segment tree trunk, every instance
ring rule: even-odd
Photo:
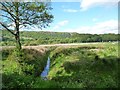
[[[18,3],[19,5],[18,1],[15,6],[16,8],[16,18],[15,22],[16,26],[15,28],[16,32],[15,35],[16,43],[16,47],[18,50],[19,51],[20,51],[22,47],[21,46],[20,40],[19,27],[19,9],[18,11],[19,6]]]
[[[21,48],[20,37],[19,33],[18,31],[15,35],[16,43],[16,47],[18,50],[19,51],[20,51],[22,47]]]

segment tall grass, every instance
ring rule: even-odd
[[[4,55],[2,56],[3,60],[2,63],[3,67],[2,71],[3,70],[2,74],[3,78],[3,88],[20,88],[33,87],[33,83],[35,83],[35,80],[38,76],[40,79],[40,74],[43,70],[46,64],[48,55],[49,53],[49,51],[44,51],[46,52],[42,53],[34,49],[24,49],[22,50],[20,55],[18,58],[17,54],[19,53],[15,51],[17,50],[11,49],[4,49],[6,50],[2,50],[2,52]]]
[[[2,50],[3,56],[2,64],[3,66],[3,73],[2,71],[3,79],[3,88],[117,88],[118,86],[118,72],[119,66],[118,68],[118,63],[120,59],[118,56],[118,48],[117,44],[107,43],[99,44],[92,44],[77,46],[69,46],[63,47],[65,46],[55,47],[44,47],[48,49],[44,51],[46,52],[41,52],[43,48],[39,49],[32,49],[34,48],[28,49],[23,49],[22,52],[18,58],[16,55],[16,51],[13,50],[15,49],[8,49]],[[50,56],[51,63],[50,64],[50,70],[48,76],[49,80],[45,81],[41,79],[40,74],[43,70],[46,64],[48,55],[49,56]]]
[[[112,87],[113,88],[117,88],[118,86],[118,61],[120,60],[117,54],[118,54],[118,49],[117,44],[108,43],[104,43],[104,44],[93,45],[89,46],[75,47],[64,48],[62,47],[58,47],[52,52],[51,53],[51,68],[48,76],[50,80],[52,80],[58,82],[62,86],[60,87],[69,88],[85,88],[83,87],[92,88],[108,88]]]

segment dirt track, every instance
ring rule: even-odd
[[[43,45],[29,46],[22,46],[22,48],[37,48],[35,49],[45,47],[60,46],[66,47],[69,46],[73,46],[86,45],[90,45],[88,46],[95,44],[106,44],[103,42],[98,42],[94,43],[75,43],[61,44],[53,44]],[[16,46],[1,46],[0,50],[6,48],[14,48]]]
[[[21,46],[24,47],[45,47],[58,46],[72,46],[81,45],[94,44],[100,44],[98,43],[69,43],[65,44],[48,44],[46,45],[47,44],[43,45],[30,46]],[[7,48],[12,48],[16,46],[1,46],[2,48],[6,47]]]

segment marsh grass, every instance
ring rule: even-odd
[[[83,87],[92,88],[117,88],[118,86],[118,64],[119,58],[117,54],[118,54],[118,48],[116,44],[106,43],[103,44],[83,46],[81,47],[71,47],[67,48],[57,47],[51,54],[51,60],[52,58],[51,64],[51,68],[48,76],[50,79],[51,80],[58,82],[61,86],[63,88],[85,88]]]
[[[64,46],[55,47],[35,48],[25,48],[23,49],[21,55],[20,53],[21,58],[16,56],[16,51],[13,50],[15,49],[6,49],[1,51],[3,60],[2,59],[3,71],[2,73],[3,77],[3,88],[117,88],[118,86],[118,73],[119,68],[118,65],[120,61],[120,59],[118,56],[118,49],[117,44],[107,43],[100,43],[96,44],[89,44],[78,46],[70,46],[62,47]],[[50,65],[50,70],[48,76],[48,80],[46,81],[42,80],[40,76],[40,74],[44,68],[46,64],[48,56],[49,54],[51,62]]]
[[[2,70],[3,70],[2,74],[3,78],[3,88],[14,88],[12,87],[17,88],[21,88],[32,87],[33,84],[32,83],[36,77],[40,76],[40,74],[43,70],[46,64],[48,55],[48,53],[50,52],[46,51],[43,53],[40,52],[34,49],[23,49],[20,54],[19,56],[15,49],[8,49],[10,50],[5,49],[7,50],[2,50],[2,52],[4,55],[2,56],[3,60],[2,62],[1,62],[3,66]]]

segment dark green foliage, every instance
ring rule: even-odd
[[[3,88],[31,88],[33,84],[34,80],[34,77],[32,76],[26,75],[28,76],[16,74],[3,74],[2,77],[3,75],[2,80],[3,84]]]
[[[41,32],[29,31],[21,31],[20,34],[21,32],[20,36],[21,34],[21,41],[22,45],[28,46],[43,44],[51,44],[66,43],[74,43],[89,42],[105,42],[114,41],[118,41],[118,35],[116,34],[99,34],[101,35],[93,34],[82,34],[74,33],[58,32],[47,32],[39,31]],[[15,42],[14,37],[4,30],[0,31],[2,32],[2,37],[3,41],[0,43],[3,45],[11,46],[15,45]]]
[[[39,77],[35,79],[35,84],[34,82],[33,88],[60,88],[60,87],[59,83],[58,83],[54,81],[51,81],[47,80],[49,81],[45,81],[41,79],[39,78],[41,77]]]
[[[4,49],[0,51],[0,55],[2,55],[2,60],[6,60],[7,58],[11,53],[12,51],[13,53],[13,49]]]

